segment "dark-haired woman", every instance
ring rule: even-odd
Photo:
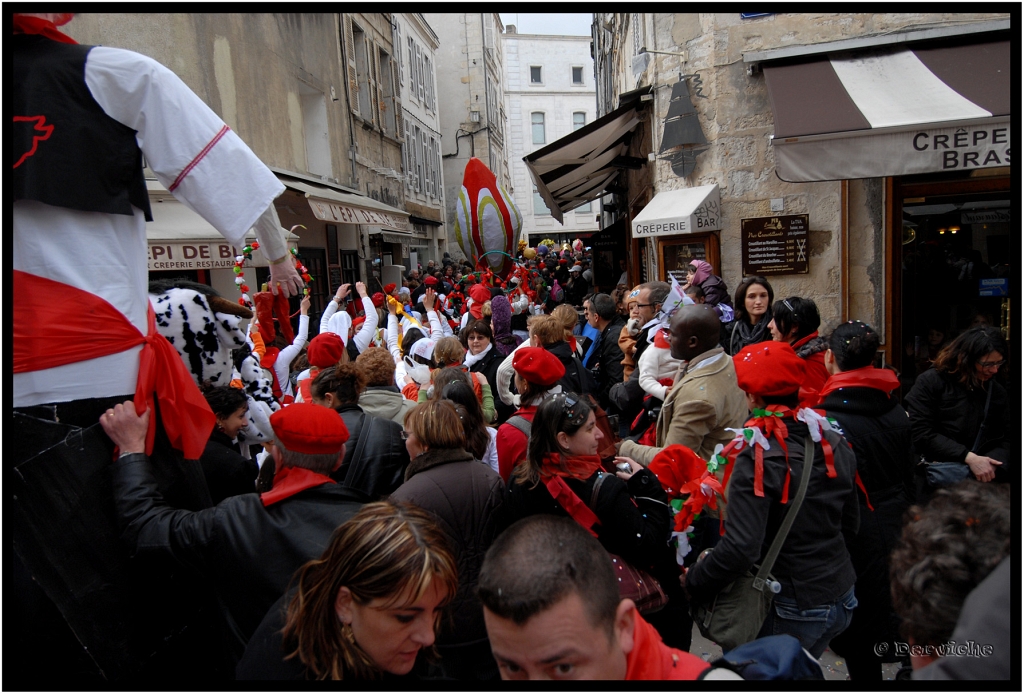
[[[465,413],[460,412],[463,428],[466,438],[466,450],[498,473],[498,464],[495,441],[496,430],[485,425],[483,410],[469,381],[470,375],[458,368],[441,369],[435,381],[432,400],[446,400],[465,409]]]
[[[344,421],[349,433],[343,465],[330,474],[336,481],[366,494],[369,500],[377,500],[395,490],[401,483],[409,458],[401,436],[402,427],[394,421],[365,413],[358,403],[359,397],[366,387],[366,377],[361,367],[355,364],[343,364],[320,371],[312,383],[311,391],[314,404],[334,409]]]
[[[410,460],[403,483],[392,495],[393,500],[413,503],[437,516],[453,547],[458,568],[459,590],[452,604],[451,619],[442,623],[437,643],[441,658],[439,675],[456,679],[499,679],[498,669],[490,650],[481,605],[475,591],[482,559],[491,543],[506,526],[503,506],[505,487],[499,476],[467,450],[463,422],[468,416],[464,407],[442,399],[421,403],[411,410],[405,420],[404,437]]]
[[[237,441],[238,433],[248,425],[248,398],[243,390],[229,386],[205,387],[203,393],[216,418],[216,424],[202,455],[200,461],[213,504],[231,496],[254,492],[259,468],[254,458],[249,455],[249,447]]]
[[[768,326],[772,319],[771,305],[774,300],[774,292],[768,280],[760,276],[745,278],[737,288],[734,299],[734,320],[724,325],[722,331],[722,346],[729,355],[733,356],[747,346],[772,339]]]
[[[1010,473],[1006,468],[1009,458],[1007,390],[995,377],[1006,363],[1008,351],[1006,343],[998,328],[982,327],[967,330],[940,351],[933,367],[919,376],[914,386],[904,399],[910,417],[915,448],[927,462],[965,462],[975,478],[984,482],[1007,479]]]
[[[273,606],[249,642],[235,673],[242,680],[326,679],[368,681],[409,675],[422,653],[433,645],[444,607],[454,597],[457,587],[457,568],[446,536],[427,512],[408,504],[381,502],[366,505],[336,531],[322,557],[309,562],[296,573],[296,586]]]
[[[497,382],[497,371],[505,357],[501,353],[494,345],[491,324],[484,320],[476,320],[469,323],[460,334],[460,340],[467,351],[464,364],[473,373],[480,373],[485,377],[489,385],[494,401],[494,407],[496,415],[495,426],[499,425],[508,419],[514,412],[514,408],[506,404],[498,397]]]
[[[593,531],[606,549],[636,566],[652,572],[670,599],[669,605],[648,617],[668,645],[685,650],[689,648],[692,627],[679,581],[679,568],[667,543],[670,531],[670,514],[666,495],[656,476],[634,461],[624,457],[617,460],[629,463],[630,472],[611,475],[604,471],[597,452],[602,436],[588,398],[574,393],[549,395],[537,408],[533,421],[526,460],[515,467],[509,487],[510,522],[540,513],[571,517]]]
[[[824,365],[824,354],[828,347],[828,343],[818,332],[821,321],[818,309],[813,300],[794,296],[775,302],[772,310],[773,316],[769,324],[772,340],[791,344],[798,357],[806,360],[805,381],[801,389],[801,397],[817,393],[829,378],[829,372]]]
[[[846,658],[851,679],[855,681],[882,681],[882,657],[877,655],[876,643],[889,643],[889,654],[895,653],[898,623],[890,597],[889,558],[898,541],[904,513],[911,504],[914,470],[910,421],[906,412],[891,393],[899,387],[899,379],[892,371],[871,366],[880,343],[879,334],[862,321],[849,321],[836,328],[830,337],[823,361],[830,375],[819,395],[821,402],[817,407],[838,424],[856,456],[858,474],[865,488],[858,495],[860,503],[860,526],[855,536],[845,538],[856,575],[857,604],[849,628],[831,641],[831,648]]]

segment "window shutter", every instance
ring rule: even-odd
[[[435,151],[434,153],[437,171],[437,178],[438,182],[437,191],[437,197],[440,201],[444,199],[442,165],[442,159],[439,139],[434,139]]]
[[[393,15],[393,39],[395,70],[396,78],[395,83],[395,94],[399,93],[399,85],[404,84],[404,78],[402,64],[401,26],[397,19],[397,16]],[[400,129],[395,135],[400,139],[402,135]]]
[[[424,102],[425,96],[424,81],[423,58],[423,54],[418,44],[417,43],[416,50],[417,61],[418,81],[417,79],[418,96],[421,102]]]
[[[413,36],[407,37],[410,71],[410,94],[414,99],[416,95],[416,82],[415,59],[415,45]]]
[[[356,48],[351,19],[345,15],[344,23],[348,76],[348,88],[350,109],[354,114],[359,115],[359,91],[358,76],[355,57],[355,52]]]
[[[381,70],[380,59],[380,51],[375,49],[374,51],[375,57],[376,97],[378,108],[378,126],[383,133],[387,134],[388,130],[387,126],[390,118],[389,107],[385,100]]]
[[[377,67],[378,61],[376,46],[373,41],[367,40],[366,45],[368,56],[369,100],[370,104],[370,113],[368,119],[379,129],[381,124],[378,96],[378,71]]]
[[[404,141],[404,121],[400,96],[400,92],[396,85],[394,91],[393,104],[395,128],[395,138],[400,141]],[[392,61],[393,74],[400,72],[400,67]],[[400,55],[400,50],[396,52]]]

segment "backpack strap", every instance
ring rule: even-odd
[[[599,492],[605,478],[609,476],[608,473],[598,472],[598,476],[592,489],[590,504],[590,508],[596,512],[597,501],[599,496]]]
[[[522,433],[529,439],[531,435],[532,425],[530,421],[520,415],[514,415],[507,420],[505,423],[511,425]]]

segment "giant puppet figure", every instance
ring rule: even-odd
[[[14,454],[4,456],[5,507],[21,582],[7,585],[41,585],[105,678],[137,675],[190,625],[180,623],[180,587],[189,582],[186,572],[128,557],[121,546],[111,498],[110,475],[114,447],[97,423],[105,409],[133,397],[137,409],[155,408],[146,448],[169,504],[196,509],[210,503],[197,463],[215,419],[174,349],[157,331],[147,291],[146,221],[152,219],[142,167],[143,155],[160,183],[239,248],[251,227],[271,263],[271,288],[290,296],[301,291],[302,281],[293,267],[273,201],[285,188],[232,130],[172,72],[147,56],[114,47],[80,45],[58,30],[72,15],[15,15],[5,102],[13,115],[12,148],[13,229],[12,248],[14,313],[13,427],[5,432]],[[20,633],[5,644],[5,666],[25,655],[6,649],[31,640]],[[31,601],[27,592],[4,603],[19,608]],[[49,661],[50,672],[65,664]]]
[[[498,183],[493,173],[477,158],[471,157],[467,164],[459,197],[456,206],[455,235],[460,248],[479,270],[491,273],[502,281],[508,277],[514,266],[513,252],[517,245],[522,225],[522,217],[513,199]]]

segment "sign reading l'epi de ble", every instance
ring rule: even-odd
[[[200,240],[178,241],[150,240],[148,246],[148,271],[175,270],[225,269],[234,267],[236,256],[241,255],[241,249],[224,240]],[[269,266],[269,262],[260,249],[254,249],[250,266],[257,267]],[[289,247],[295,247],[296,243],[289,243]]]

